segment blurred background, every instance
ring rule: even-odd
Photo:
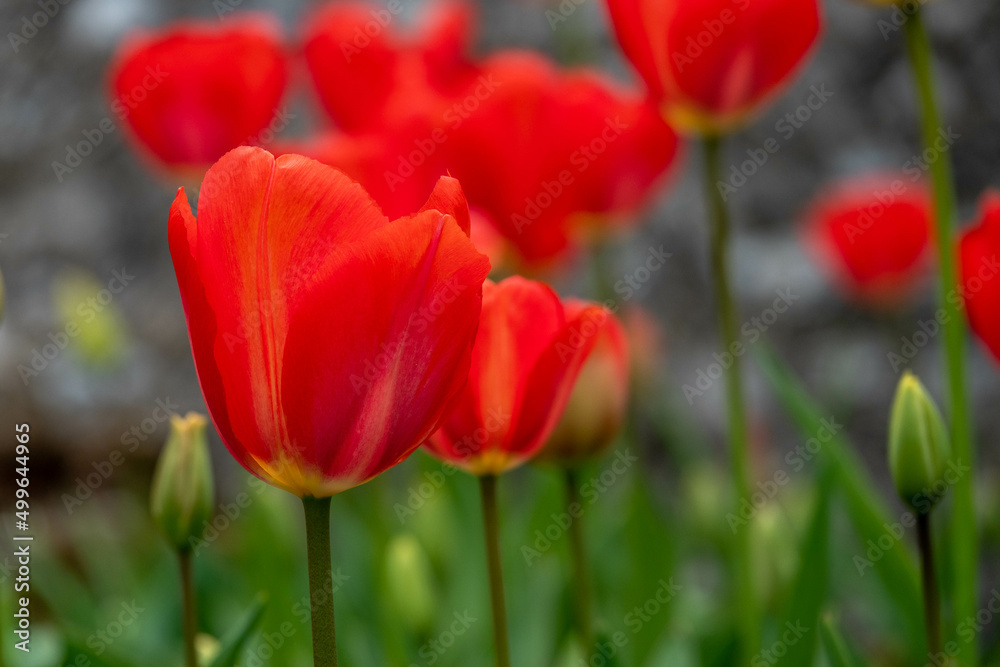
[[[15,665],[161,665],[180,664],[176,562],[148,520],[148,483],[167,430],[167,412],[203,411],[166,238],[167,212],[177,186],[148,170],[116,126],[71,173],[55,174],[52,163],[65,161],[67,148],[112,116],[105,75],[113,51],[126,32],[189,15],[225,21],[235,8],[273,11],[293,36],[308,3],[297,0],[64,0],[51,20],[24,43],[0,43],[0,264],[6,289],[0,340],[0,428],[12,452],[14,423],[31,424],[32,521],[37,537],[32,586],[35,648],[30,656],[13,654],[4,612],[3,658]],[[605,248],[605,270],[616,280],[634,272],[652,246],[673,254],[632,298],[652,319],[644,367],[649,377],[635,393],[634,419],[615,451],[640,455],[641,463],[615,475],[585,517],[601,628],[629,637],[614,659],[623,665],[728,665],[733,637],[723,548],[727,494],[722,393],[716,385],[690,401],[683,391],[719,352],[711,303],[699,145],[688,144],[666,187],[634,229]],[[799,234],[801,214],[825,182],[878,169],[899,170],[918,153],[918,119],[900,31],[884,33],[885,13],[845,0],[825,1],[826,32],[820,47],[793,86],[725,148],[733,166],[774,136],[781,147],[729,200],[738,226],[734,255],[740,306],[745,318],[768,310],[780,290],[796,299],[768,328],[754,355],[773,348],[849,437],[895,517],[904,512],[889,485],[885,454],[888,407],[901,370],[888,360],[935,310],[932,285],[892,311],[865,309],[845,298],[804,253]],[[479,505],[474,481],[419,452],[388,474],[333,500],[334,560],[345,576],[336,593],[342,661],[348,665],[488,665],[490,636]],[[265,594],[264,618],[242,650],[239,665],[307,665],[310,633],[302,611],[306,588],[300,508],[294,498],[251,480],[212,434],[220,514],[215,537],[195,556],[204,632],[219,638],[233,630]],[[559,477],[529,465],[503,479],[504,546],[514,663],[520,667],[580,664],[569,639],[568,540],[562,535],[539,542],[561,504]],[[972,220],[982,191],[1000,185],[1000,4],[975,0],[949,0],[928,7],[945,117],[959,137],[952,147],[962,220]],[[565,21],[551,23],[556,0],[480,1],[478,53],[515,45],[544,51],[562,64],[589,64],[639,86],[619,52],[601,0],[564,0]],[[843,631],[874,665],[912,665],[912,647],[884,590],[873,576],[859,576],[852,558],[866,549],[835,510],[830,594]],[[975,469],[985,538],[982,600],[997,586],[1000,525],[1000,367],[970,338],[971,390],[981,459]],[[797,547],[817,488],[810,463],[765,504],[754,524],[762,599],[779,609],[801,565]],[[807,438],[797,431],[753,362],[748,369],[756,476],[767,480]],[[910,364],[943,403],[939,340],[931,339]],[[588,266],[569,266],[550,278],[563,294],[595,297]],[[300,88],[287,102],[293,116],[285,137],[303,137],[317,122]],[[1,1],[0,35],[21,31],[36,2]],[[780,120],[800,109],[818,85],[833,94],[789,135]],[[1000,622],[978,634],[989,664],[996,664]],[[680,590],[654,613],[633,614],[672,581]],[[11,561],[0,556],[3,604],[10,604]],[[9,509],[13,454],[3,459],[4,508]],[[403,16],[419,15],[423,0],[409,0]],[[611,470],[613,455],[592,467],[595,475]]]

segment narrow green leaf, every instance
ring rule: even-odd
[[[818,624],[828,591],[829,573],[829,538],[830,526],[829,499],[831,487],[831,474],[824,472],[821,477],[812,517],[801,546],[799,568],[794,581],[792,593],[779,635],[784,639],[785,634],[796,639],[787,641],[787,663],[804,666],[813,664],[818,638]]]
[[[252,608],[246,613],[241,621],[235,626],[221,643],[220,650],[208,667],[235,667],[239,658],[239,654],[262,618],[267,602],[265,594],[259,594]]]
[[[900,522],[900,516],[894,516],[876,490],[878,487],[854,452],[853,447],[839,428],[828,437],[817,455],[820,465],[829,467],[837,487],[845,498],[849,517],[865,550],[870,543],[876,544],[888,534],[894,540],[892,548],[876,550],[877,559],[868,560],[866,551],[851,556],[860,577],[873,570],[883,582],[907,626],[908,635],[912,638],[922,637],[922,600],[917,569],[905,544],[896,543],[896,539],[889,527]],[[772,350],[758,351],[758,364],[788,415],[803,435],[813,439],[824,428],[824,420],[830,419],[808,396],[805,389]]]
[[[820,627],[824,649],[831,667],[857,667],[857,663],[853,657],[831,614],[825,614]]]

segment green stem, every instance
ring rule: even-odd
[[[333,595],[326,591],[327,586],[332,583],[332,566],[330,540],[330,498],[316,498],[307,496],[302,498],[305,517],[310,598],[315,603],[312,612],[312,641],[315,667],[337,667],[337,655]],[[317,605],[316,600],[326,600]]]
[[[586,553],[582,525],[582,516],[579,511],[582,507],[576,471],[568,467],[565,471],[565,481],[567,496],[567,511],[571,519],[570,534],[574,576],[575,601],[578,630],[585,657],[589,659],[593,646],[593,637],[591,611],[592,607]]]
[[[940,605],[931,532],[930,513],[918,514],[917,523],[918,544],[921,560],[921,569],[924,603],[924,612],[927,650],[930,655],[938,656],[941,652],[941,638]]]
[[[499,545],[499,527],[496,486],[497,478],[492,475],[483,475],[480,479],[491,598],[494,640],[496,652],[496,667],[510,667],[506,609],[503,585],[503,579]]]
[[[720,137],[712,135],[704,138],[706,193],[711,210],[711,262],[716,298],[716,307],[722,340],[726,351],[732,355],[732,364],[725,376],[725,385],[728,420],[728,435],[732,478],[736,504],[750,496],[750,469],[747,427],[742,386],[741,357],[733,347],[739,344],[737,314],[728,276],[730,220],[727,207],[716,184],[722,181]],[[760,636],[753,584],[749,530],[745,528],[735,533],[734,558],[736,609],[743,659],[740,664],[749,664],[757,653]]]
[[[189,667],[198,667],[195,640],[197,632],[197,613],[195,593],[192,572],[192,552],[188,549],[180,549],[178,553],[181,580],[183,617],[183,631],[185,664]]]
[[[960,301],[957,271],[957,252],[954,233],[956,213],[956,202],[949,147],[935,146],[943,129],[936,101],[930,44],[924,24],[921,9],[917,7],[905,26],[906,42],[919,97],[922,117],[922,137],[925,148],[934,150],[938,158],[929,161],[934,194],[940,305],[945,311],[944,326],[953,451],[958,461],[975,469],[975,465],[965,379],[965,347],[966,325]],[[972,475],[963,475],[955,486],[950,545],[954,587],[954,618],[974,617],[977,611],[978,561],[973,482]],[[962,652],[961,664],[977,665],[975,645]]]

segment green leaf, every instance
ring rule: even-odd
[[[825,603],[828,589],[829,573],[829,544],[830,522],[829,501],[831,482],[831,474],[823,472],[821,477],[812,517],[800,549],[799,568],[793,584],[792,595],[779,633],[784,633],[786,629],[805,628],[804,634],[793,643],[788,644],[785,659],[788,664],[805,666],[813,664],[817,641],[817,627],[819,623],[821,610]]]
[[[856,667],[857,665],[831,614],[824,615],[820,628],[824,649],[831,667]]]
[[[870,541],[875,544],[889,532],[886,526],[899,522],[900,516],[893,516],[884,501],[875,490],[877,486],[855,453],[847,438],[837,429],[822,446],[817,455],[820,465],[829,468],[837,487],[846,501],[848,515],[862,545],[866,549]],[[881,551],[878,560],[868,561],[864,550],[854,556],[856,566],[863,569],[862,575],[870,569],[882,580],[898,611],[905,621],[910,638],[922,637],[922,599],[917,569],[905,545],[894,543],[892,548]],[[786,412],[803,435],[814,439],[823,429],[827,416],[808,396],[805,389],[771,349],[757,352],[759,365]]]
[[[239,654],[262,618],[267,602],[266,595],[259,594],[253,606],[222,642],[219,652],[208,667],[235,667],[239,658]]]

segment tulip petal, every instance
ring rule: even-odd
[[[298,457],[316,476],[295,481],[315,495],[333,493],[359,484],[405,457],[434,431],[452,405],[447,397],[454,396],[466,380],[472,341],[478,323],[482,284],[490,267],[452,217],[430,210],[412,218],[395,221],[356,243],[335,250],[328,271],[343,279],[323,279],[292,311],[284,355],[282,385],[290,428],[288,456]]]
[[[445,176],[440,178],[427,201],[419,212],[434,210],[450,215],[455,218],[460,228],[469,236],[471,224],[468,204],[462,188],[457,179]]]
[[[228,407],[227,388],[235,392],[247,386],[236,382],[225,383],[214,352],[218,340],[218,325],[214,311],[206,297],[206,290],[197,265],[197,222],[191,213],[186,194],[182,187],[178,192],[171,208],[169,222],[169,243],[188,325],[189,337],[200,386],[213,421],[224,443],[235,458],[248,470],[269,482],[275,483],[257,464],[246,448],[251,447],[261,450],[267,448],[249,433],[243,433],[242,440],[234,430]]]
[[[511,436],[511,442],[517,443],[517,452],[525,458],[530,458],[543,444],[557,424],[569,399],[575,381],[584,362],[598,339],[602,323],[607,316],[605,309],[595,305],[584,309],[573,318],[567,321],[533,366],[530,373],[531,377],[546,378],[546,383],[530,382],[525,384],[519,403],[521,407],[515,429]]]
[[[961,272],[964,297],[971,327],[1000,363],[1000,192],[993,191],[984,196],[981,206],[980,223],[965,230],[960,242]]]

